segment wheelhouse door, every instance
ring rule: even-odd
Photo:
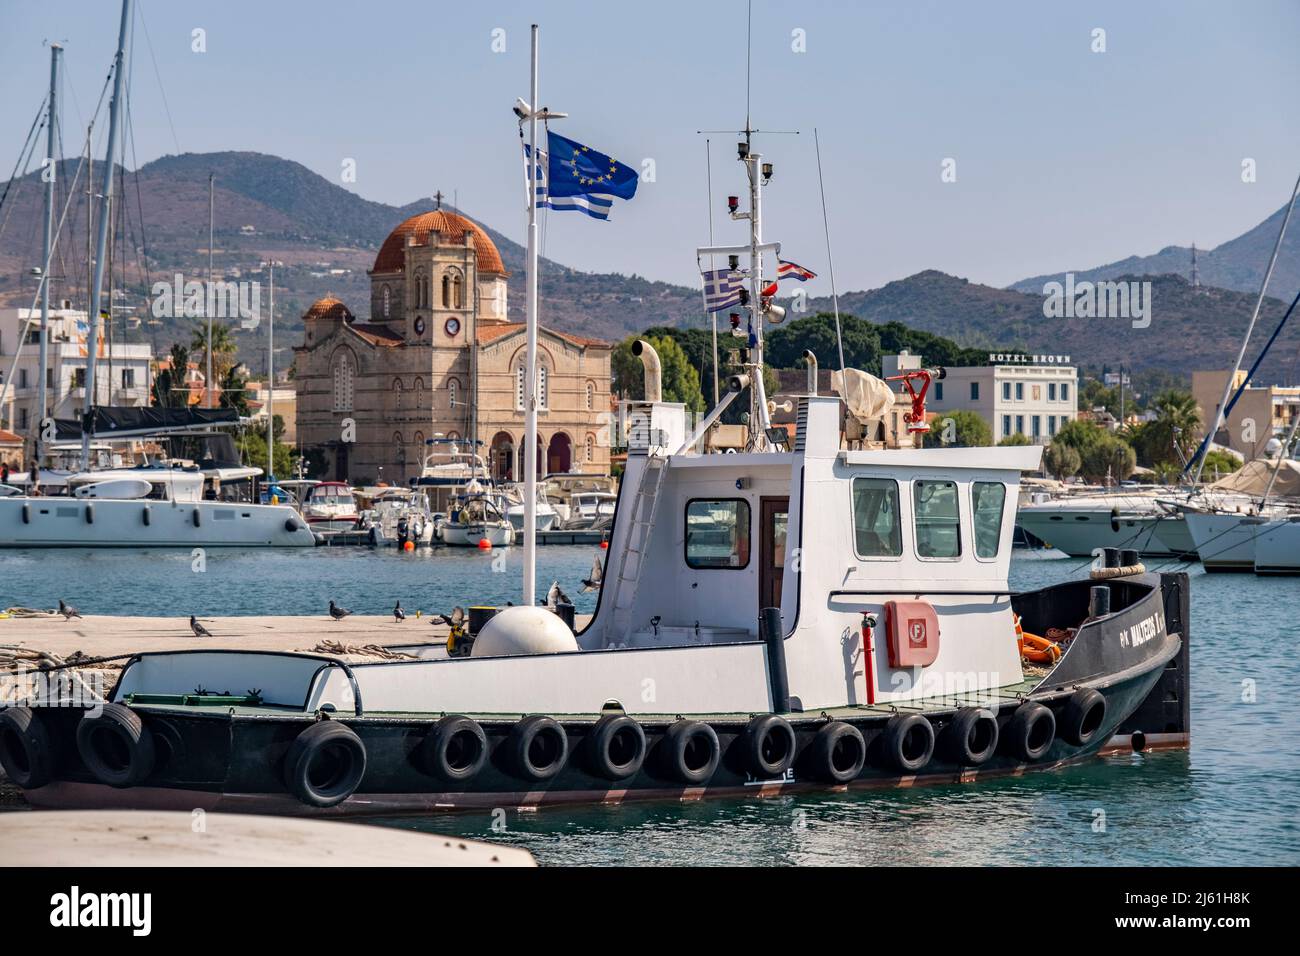
[[[784,566],[786,554],[786,538],[789,500],[788,496],[776,497],[765,497],[760,498],[760,555],[759,612],[768,607],[780,607]]]

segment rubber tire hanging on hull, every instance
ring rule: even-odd
[[[944,730],[941,736],[947,758],[953,762],[966,767],[977,767],[985,763],[994,756],[999,740],[999,729],[996,716],[985,708],[965,707],[958,709],[952,721]]]
[[[647,750],[646,734],[637,721],[627,715],[606,715],[597,722],[586,742],[588,764],[593,774],[612,781],[619,781],[635,775],[643,765]]]
[[[749,722],[744,733],[745,753],[747,768],[755,777],[778,777],[784,775],[793,763],[796,755],[796,736],[790,723],[780,715],[768,714],[754,717]]]
[[[933,756],[935,744],[935,732],[929,720],[920,714],[903,715],[897,714],[889,719],[882,737],[885,758],[894,769],[904,773],[914,773],[924,768]]]
[[[24,706],[0,708],[0,765],[10,781],[23,790],[40,788],[52,780],[56,759],[55,743],[39,714]]]
[[[76,731],[76,745],[83,762],[99,782],[118,788],[131,787],[143,781],[153,769],[155,761],[155,748],[152,734],[135,711],[119,703],[111,702],[103,705],[98,715],[88,711],[78,724]]]
[[[689,786],[697,786],[705,784],[710,780],[720,761],[720,745],[716,732],[707,723],[682,719],[670,725],[661,744],[666,772],[676,781]]]
[[[1052,711],[1043,704],[1033,701],[1027,701],[1018,707],[1007,727],[1005,738],[1012,753],[1019,759],[1026,762],[1035,762],[1045,757],[1055,740],[1056,722]]]
[[[807,765],[812,774],[827,783],[842,784],[850,782],[859,775],[866,761],[867,749],[862,733],[855,727],[843,721],[831,721],[818,730],[807,750]]]
[[[567,735],[563,727],[550,716],[534,715],[525,718],[517,723],[511,733],[509,742],[512,770],[520,776],[535,783],[551,779],[563,769],[567,760],[569,747]]]
[[[426,735],[421,746],[421,761],[426,772],[448,783],[463,783],[473,779],[487,761],[489,749],[487,735],[475,720],[461,715],[449,715],[440,719]]]
[[[1085,746],[1095,738],[1105,720],[1107,709],[1106,699],[1100,692],[1091,688],[1079,688],[1068,700],[1061,718],[1059,728],[1060,736],[1069,743],[1075,746]]]
[[[291,744],[285,759],[284,771],[286,788],[303,803],[316,808],[329,808],[343,802],[355,792],[365,774],[367,759],[365,746],[357,734],[344,724],[331,720],[321,720],[304,729]],[[327,771],[322,777],[321,770]]]

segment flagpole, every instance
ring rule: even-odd
[[[536,398],[538,255],[537,206],[537,141],[539,101],[538,25],[534,23],[531,27],[531,68],[529,126],[530,148],[529,153],[528,218],[526,278],[526,328],[525,425],[524,558],[522,603],[525,607],[535,604],[536,580],[537,409]]]

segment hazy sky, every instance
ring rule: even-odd
[[[929,267],[999,286],[1047,270],[1088,267],[1176,243],[1213,247],[1259,222],[1284,203],[1300,167],[1300,2],[1220,2],[848,2],[755,0],[752,111],[756,127],[801,131],[758,140],[777,172],[766,198],[766,237],[782,240],[787,256],[823,274],[809,292],[829,291],[812,133],[819,127],[840,290],[873,287]],[[341,184],[367,198],[401,205],[441,188],[470,214],[518,239],[524,232],[523,186],[512,100],[528,90],[528,26],[535,18],[542,26],[542,102],[573,115],[559,130],[634,165],[653,158],[657,177],[603,224],[574,213],[551,216],[545,253],[576,268],[630,273],[694,284],[694,247],[708,240],[704,130],[742,126],[745,106],[745,2],[545,3],[301,0],[139,0],[133,61],[135,149],[141,162],[176,151],[257,150],[296,160],[338,183],[346,158],[356,160],[357,182]],[[71,144],[97,96],[113,52],[119,14],[116,0],[0,0],[0,140],[6,177],[48,82],[48,39],[66,43],[66,137]],[[743,186],[732,134],[712,138],[715,219],[718,241],[740,239],[744,226],[724,220],[724,196]],[[956,159],[956,183],[940,181],[944,159]],[[1256,160],[1257,182],[1240,180],[1244,158]],[[206,30],[206,53],[192,52],[193,29]],[[493,52],[493,30],[504,30],[505,52]],[[1097,28],[1105,30],[1105,52],[1092,52]],[[794,52],[796,29],[805,37],[806,52]]]

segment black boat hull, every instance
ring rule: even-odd
[[[290,793],[285,780],[286,757],[299,734],[318,720],[315,714],[247,714],[199,708],[189,710],[137,708],[157,743],[158,761],[152,773],[136,787],[117,788],[98,783],[72,745],[81,711],[51,708],[40,712],[57,746],[55,780],[24,793],[33,806],[55,808],[118,807],[325,815],[377,815],[642,800],[682,800],[962,782],[1057,768],[1110,750],[1187,745],[1187,576],[1145,575],[1108,583],[1121,610],[1086,626],[1057,666],[1040,684],[1023,694],[998,700],[959,700],[917,707],[839,709],[830,713],[786,714],[796,738],[795,758],[787,773],[773,777],[754,774],[746,733],[751,715],[700,715],[718,736],[721,757],[708,781],[691,787],[674,780],[666,734],[675,717],[638,718],[648,744],[644,762],[636,773],[615,783],[599,774],[589,741],[599,715],[555,716],[568,738],[568,756],[559,772],[544,782],[529,781],[516,768],[509,744],[520,715],[477,719],[490,744],[485,765],[467,782],[450,787],[426,765],[424,741],[441,715],[329,716],[352,729],[365,746],[366,770],[357,791],[336,806],[321,809],[301,802]],[[1038,760],[1025,760],[1013,753],[1008,730],[1016,710],[1031,700],[1052,710],[1059,727],[1072,697],[1089,688],[1105,697],[1105,717],[1086,743],[1072,746],[1060,733]],[[944,736],[962,705],[972,703],[995,714],[1004,742],[978,767],[952,760]],[[848,723],[862,733],[867,755],[861,771],[850,781],[830,784],[814,761],[814,737],[831,719]],[[895,713],[923,713],[938,741],[931,759],[913,773],[898,772],[886,749],[886,726]],[[1017,606],[1025,621],[1086,606],[1089,582],[1082,581],[1017,596]]]

